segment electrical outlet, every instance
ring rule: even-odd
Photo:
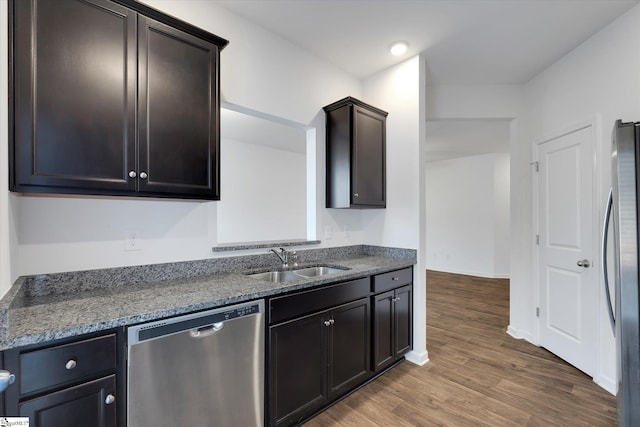
[[[124,251],[137,251],[141,250],[140,232],[137,230],[125,231],[125,244]]]

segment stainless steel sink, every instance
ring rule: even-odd
[[[286,282],[303,279],[304,277],[296,274],[290,271],[270,271],[261,273],[249,274],[248,276],[256,279],[271,282]]]
[[[339,273],[347,269],[345,269],[323,266],[315,266],[296,270],[278,271],[269,271],[261,273],[247,274],[247,276],[258,280],[277,283],[287,282],[332,274]]]
[[[311,267],[292,271],[297,274],[303,276],[308,277],[325,276],[323,275],[338,273],[345,270],[336,268],[323,266],[318,266],[316,267]]]

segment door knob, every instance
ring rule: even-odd
[[[589,260],[585,259],[577,261],[577,265],[580,267],[582,267],[586,268],[590,267],[590,263]]]

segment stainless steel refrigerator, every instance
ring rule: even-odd
[[[619,120],[614,125],[612,140],[612,185],[605,217],[602,258],[605,287],[610,317],[616,339],[617,355],[617,417],[619,426],[640,426],[640,313],[638,279],[638,217],[639,205],[637,195],[640,182],[640,123],[624,123]],[[613,225],[613,235],[615,279],[614,291],[609,288],[607,268],[607,246],[609,223],[612,219]]]

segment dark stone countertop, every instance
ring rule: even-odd
[[[272,283],[245,276],[247,272],[255,272],[277,269],[278,265],[273,263],[274,256],[264,255],[225,258],[178,263],[34,276],[19,279],[0,302],[0,314],[3,318],[0,334],[0,349],[19,347],[116,327],[135,324],[250,300],[258,299],[334,282],[344,281],[411,266],[416,262],[414,250],[359,245],[342,248],[317,249],[302,252],[298,268],[316,265],[328,265],[347,269],[334,274],[282,283]]]

